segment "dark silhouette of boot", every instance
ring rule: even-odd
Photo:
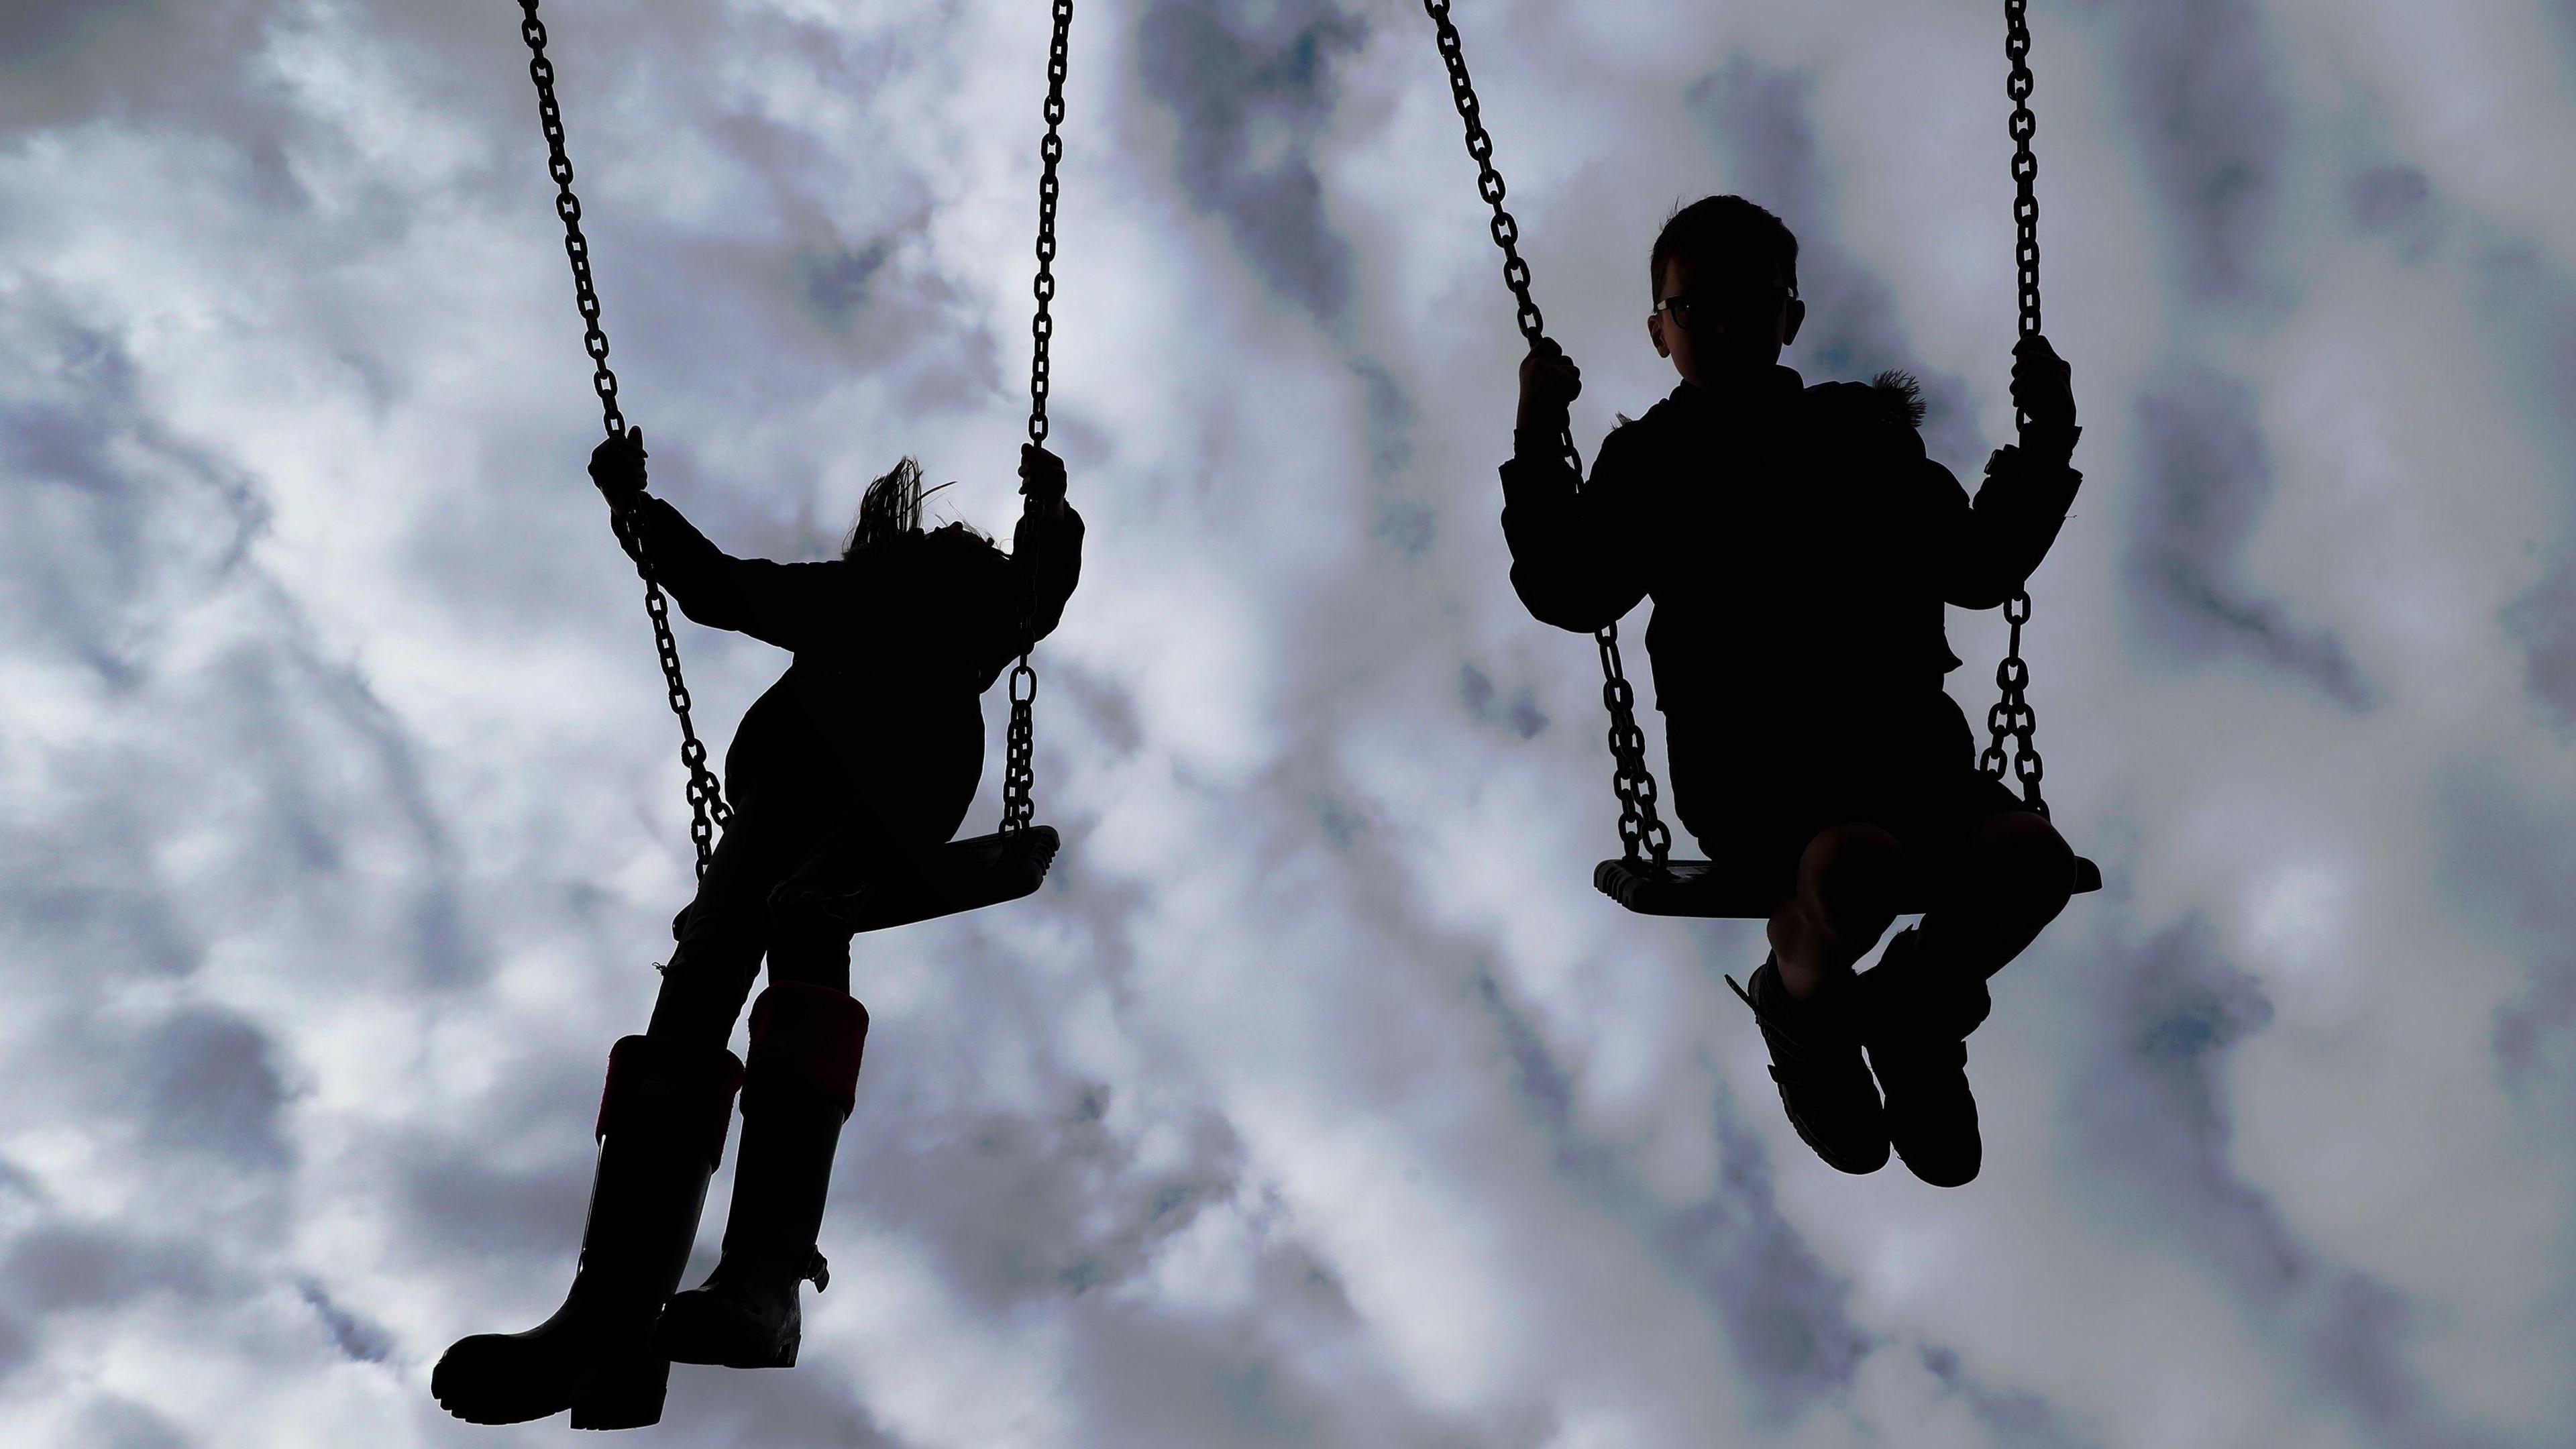
[[[1862,1059],[1860,1040],[1851,1017],[1848,981],[1830,983],[1813,998],[1801,1001],[1785,991],[1774,955],[1750,976],[1750,989],[1727,982],[1754,1013],[1772,1058],[1771,1072],[1791,1124],[1815,1153],[1830,1166],[1853,1175],[1874,1172],[1886,1163],[1890,1145],[1878,1089]]]
[[[828,1268],[816,1247],[839,1133],[851,1109],[868,1021],[864,1007],[840,991],[790,980],[768,988],[754,1006],[735,1189],[719,1262],[702,1286],[671,1298],[655,1337],[656,1351],[671,1361],[744,1368],[793,1367],[801,1341],[800,1284],[810,1279],[820,1292],[828,1282]]]
[[[1958,1187],[1974,1179],[1981,1168],[1982,1148],[1976,1106],[1966,1075],[1966,1039],[1988,1015],[1992,1004],[1985,980],[1977,973],[1952,969],[1926,944],[1919,928],[1910,928],[1891,940],[1879,964],[1859,978],[1859,1013],[1868,1059],[1884,1092],[1887,1131],[1894,1150],[1917,1177],[1935,1186]]]
[[[576,1275],[562,1306],[543,1323],[522,1333],[470,1335],[451,1346],[434,1369],[431,1388],[442,1408],[471,1423],[519,1423],[568,1410],[575,1429],[623,1429],[659,1422],[669,1365],[649,1348],[652,1325],[683,1271],[744,1069],[730,1052],[680,1053],[662,1048],[650,1038],[633,1035],[614,1047],[596,1128],[599,1150]]]

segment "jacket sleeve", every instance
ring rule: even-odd
[[[733,558],[716,547],[666,501],[648,495],[639,501],[635,516],[636,534],[655,576],[689,619],[704,626],[741,632],[791,652],[802,650],[832,623],[838,586],[848,565],[842,562],[782,564],[765,560]]]
[[[1635,424],[1613,431],[1602,443],[1589,485],[1582,486],[1560,455],[1555,437],[1516,433],[1515,457],[1500,469],[1505,501],[1501,523],[1513,561],[1511,577],[1516,592],[1535,619],[1571,631],[1593,633],[1631,611],[1646,595],[1646,574],[1635,558],[1641,543],[1630,521],[1643,469]]]
[[[1995,451],[1972,504],[1956,479],[1934,462],[1923,465],[1940,475],[1934,490],[1937,500],[1932,540],[1945,601],[1962,608],[1982,609],[2000,606],[2022,586],[2051,548],[2081,482],[2081,474],[2063,461],[2049,461],[2013,445]]]
[[[1015,528],[1009,573],[1012,600],[1031,599],[1033,639],[1045,639],[1057,626],[1079,579],[1085,524],[1079,513],[1068,504],[1060,521],[1024,513]],[[1015,654],[1020,642],[1014,638],[1012,645]]]

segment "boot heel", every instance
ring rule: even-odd
[[[600,1364],[579,1388],[570,1407],[570,1427],[577,1430],[620,1430],[656,1425],[661,1419],[668,1385],[669,1363],[655,1354],[621,1355]]]

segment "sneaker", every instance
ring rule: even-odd
[[[1894,1151],[1919,1179],[1941,1188],[1964,1185],[1979,1174],[1982,1150],[1976,1106],[1965,1072],[1965,1040],[1987,1016],[1992,1002],[1983,978],[1950,970],[1922,944],[1919,928],[1909,928],[1890,941],[1879,964],[1858,978],[1858,1011],[1861,1036],[1885,1099],[1885,1126]]]
[[[1778,1088],[1787,1117],[1802,1139],[1826,1164],[1846,1173],[1865,1174],[1878,1170],[1888,1160],[1890,1142],[1879,1093],[1862,1056],[1861,1041],[1851,1016],[1847,981],[1803,1002],[1787,994],[1773,956],[1750,976],[1750,989],[1727,982],[1754,1013],[1772,1059],[1770,1073]]]

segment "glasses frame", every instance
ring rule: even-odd
[[[1706,299],[1692,293],[1681,293],[1658,301],[1652,311],[1686,331],[1694,330],[1690,315],[1701,310],[1704,302],[1714,306],[1725,305],[1715,301],[1716,293]],[[1795,285],[1769,284],[1763,287],[1744,289],[1727,298],[1729,302],[1737,302],[1758,297],[1777,307],[1799,299]]]

